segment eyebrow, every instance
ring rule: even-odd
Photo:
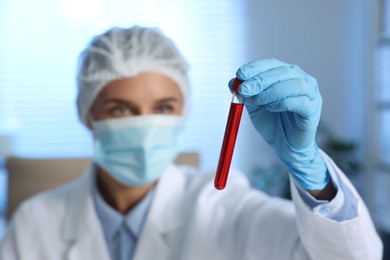
[[[103,101],[103,104],[115,103],[119,103],[129,105],[131,106],[134,105],[133,102],[126,100],[115,98],[111,98],[113,99],[110,99]],[[169,98],[164,98],[156,100],[155,103],[162,103],[174,102],[178,102],[182,101],[178,98],[174,97],[167,97]]]
[[[178,102],[182,101],[178,98],[174,97],[167,97],[169,98],[165,98],[157,100],[155,103],[161,103],[174,102]]]
[[[114,103],[118,103],[130,105],[132,105],[134,104],[130,101],[120,99],[115,98],[113,99],[104,100],[102,103],[105,104]]]

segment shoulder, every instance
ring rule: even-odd
[[[84,174],[83,176],[69,183],[47,191],[42,192],[22,202],[13,215],[7,229],[7,231],[0,245],[0,257],[7,255],[7,259],[16,256],[21,259],[57,259],[57,254],[66,248],[66,244],[63,243],[66,218],[69,214],[72,202],[74,197],[73,194],[81,194],[80,192],[83,188],[88,187]]]
[[[59,221],[66,211],[66,208],[70,197],[82,192],[83,187],[86,187],[87,181],[84,175],[68,183],[46,191],[43,191],[23,201],[18,207],[12,217],[11,222],[15,222],[19,225],[37,224],[41,223],[44,225],[52,222]]]

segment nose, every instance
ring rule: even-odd
[[[153,109],[148,106],[140,106],[135,113],[136,116],[140,116],[153,115],[154,113]]]

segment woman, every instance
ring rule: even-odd
[[[270,197],[252,189],[241,173],[232,173],[228,187],[220,192],[213,187],[213,175],[196,173],[194,169],[174,165],[173,161],[179,151],[181,131],[189,89],[187,64],[171,40],[155,29],[135,27],[129,29],[114,28],[96,37],[81,55],[78,76],[78,91],[77,104],[80,120],[93,132],[94,144],[93,162],[81,178],[62,187],[40,194],[24,203],[14,216],[0,250],[2,259],[202,259],[381,259],[382,245],[363,201],[344,175],[326,154],[319,150],[314,140],[321,111],[322,100],[315,80],[298,67],[273,59],[261,60],[246,64],[237,70],[237,77],[244,82],[239,86],[239,93],[246,98],[245,104],[255,128],[271,146],[288,169],[291,177],[292,202]]]

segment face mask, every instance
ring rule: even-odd
[[[93,161],[101,167],[116,180],[121,183],[128,186],[138,186],[153,182],[159,178],[168,165],[170,165],[180,151],[180,142],[183,123],[183,117],[179,116],[152,115],[150,116],[139,116],[105,120],[93,122],[94,140],[94,148]]]

